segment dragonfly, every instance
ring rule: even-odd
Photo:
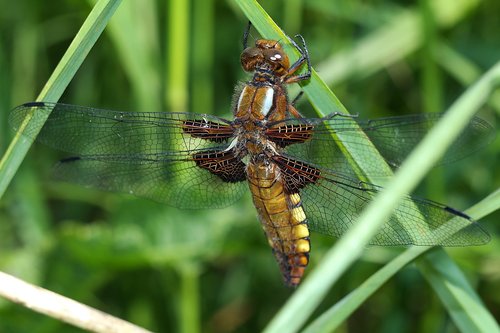
[[[387,177],[387,172],[371,156],[374,146],[392,168],[397,168],[426,133],[442,118],[443,114],[422,114],[363,120],[337,113],[321,118],[305,118],[287,95],[287,85],[310,80],[311,65],[305,41],[300,35],[295,36],[301,45],[289,37],[290,43],[301,55],[293,64],[278,40],[257,39],[254,45],[248,46],[248,27],[243,38],[242,68],[253,77],[239,86],[232,108],[233,120],[206,114],[179,112],[124,112],[58,103],[30,102],[16,107],[10,114],[10,123],[15,130],[23,128],[23,135],[71,155],[55,164],[54,175],[57,179],[103,190],[127,193],[184,209],[222,208],[232,204],[249,189],[262,227],[279,267],[285,284],[294,288],[300,283],[308,264],[311,249],[310,230],[340,238],[354,222],[365,207],[382,188],[366,181],[342,150],[342,144],[349,143],[353,152],[372,167],[372,176]],[[406,195],[370,243],[383,246],[410,245],[467,246],[483,244],[489,241],[489,235],[480,225],[465,213],[443,204]],[[480,118],[474,117],[441,161],[447,164],[468,155],[490,142],[494,132],[492,127]],[[24,126],[28,117],[35,126]],[[370,141],[358,140],[360,134],[365,135]],[[40,131],[35,128],[43,123]],[[342,134],[342,142],[336,135]]]

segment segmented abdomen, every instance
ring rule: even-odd
[[[247,176],[254,203],[257,209],[261,223],[271,247],[280,267],[285,283],[290,286],[298,285],[309,261],[310,243],[306,216],[298,193],[287,194],[279,170],[275,163],[262,161],[257,163],[249,163],[247,169]]]

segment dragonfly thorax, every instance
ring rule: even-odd
[[[267,84],[246,84],[240,94],[235,110],[235,117],[243,122],[262,121],[266,119],[275,108],[275,87]],[[244,126],[247,127],[251,125],[249,124]]]

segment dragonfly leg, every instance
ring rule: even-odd
[[[300,35],[294,36],[298,38],[302,41],[302,47],[299,46],[293,39],[289,38],[290,41],[294,47],[298,50],[301,55],[299,59],[293,64],[291,66],[288,71],[287,75],[284,82],[288,84],[291,83],[295,83],[300,81],[307,80],[311,77],[312,69],[308,52],[306,44],[304,38]],[[305,73],[298,75],[293,75],[305,62],[307,66],[307,70]]]
[[[294,116],[296,118],[304,118],[300,112],[291,104],[288,105],[288,110],[290,114]]]
[[[319,119],[326,120],[328,120],[335,117],[339,117],[354,118],[358,118],[359,115],[357,114],[352,114],[354,115],[343,113],[337,111],[335,112],[329,113],[329,114]]]
[[[298,95],[294,98],[290,104],[293,106],[295,106],[299,99],[303,96],[304,92],[302,91],[300,91]]]
[[[248,45],[248,37],[250,33],[251,25],[252,27],[251,21],[249,21],[243,35],[242,41],[243,45],[243,49],[246,49]]]

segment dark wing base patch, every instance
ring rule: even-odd
[[[322,171],[304,162],[300,161],[280,155],[277,155],[272,157],[274,161],[279,167],[281,172],[284,179],[285,186],[285,190],[288,194],[297,193],[308,184],[315,184],[320,177]]]
[[[204,139],[214,142],[220,143],[224,142],[233,136],[234,132],[231,126],[228,125],[206,120],[185,120],[182,125],[182,128],[185,133],[197,138]]]
[[[268,138],[279,146],[283,148],[289,145],[297,143],[302,143],[308,140],[312,137],[314,126],[307,124],[285,124],[285,125],[274,127],[268,128],[266,131],[266,135]]]
[[[233,151],[225,151],[207,150],[192,155],[192,157],[198,167],[205,169],[218,177],[225,182],[233,183],[247,180],[246,171],[246,165],[239,159],[235,157]]]

